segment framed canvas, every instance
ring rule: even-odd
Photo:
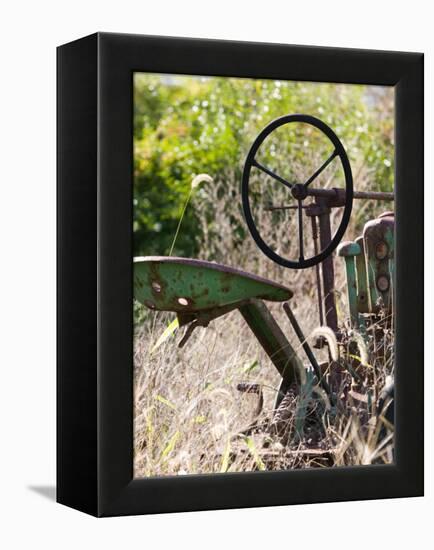
[[[96,516],[106,516],[414,496],[423,495],[423,54],[99,33],[58,47],[58,254],[57,501]]]

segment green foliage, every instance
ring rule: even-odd
[[[356,189],[358,172],[362,169],[369,179],[370,190],[393,190],[393,102],[391,94],[374,87],[262,80],[136,74],[134,90],[134,255],[168,254],[182,209],[190,191],[192,178],[199,173],[207,173],[222,187],[221,200],[240,202],[239,188],[244,160],[255,137],[266,124],[275,118],[289,113],[304,112],[321,118],[335,130],[346,148],[352,164]],[[194,202],[187,208],[180,233],[175,246],[174,255],[197,256],[200,244],[200,232]],[[284,163],[290,148],[292,159],[295,152],[302,158],[303,148],[298,152],[293,146],[298,143],[297,136],[285,137],[274,155],[279,166]],[[245,237],[244,228],[234,226],[233,231],[239,233],[240,242]],[[209,213],[211,224],[212,208]]]

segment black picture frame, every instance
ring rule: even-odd
[[[57,48],[58,173],[58,237],[57,480],[57,501],[96,516],[106,516],[417,496],[423,495],[423,76],[423,54],[131,35],[98,33]],[[150,478],[133,480],[132,240],[133,76],[134,71],[385,85],[396,87],[396,237],[397,259],[396,282],[396,418],[395,461],[394,465]]]

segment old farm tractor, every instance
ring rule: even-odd
[[[297,114],[280,117],[264,128],[252,145],[245,162],[241,190],[242,207],[247,226],[259,249],[274,262],[289,269],[315,268],[318,315],[318,325],[332,332],[338,345],[346,355],[345,367],[331,355],[327,338],[319,335],[310,346],[291,308],[292,290],[271,280],[228,266],[202,260],[173,257],[142,257],[134,259],[134,297],[151,310],[175,312],[180,326],[186,329],[178,345],[183,347],[196,327],[206,327],[215,319],[235,310],[239,311],[280,375],[281,380],[274,406],[275,419],[282,417],[282,407],[288,392],[298,393],[308,381],[321,389],[330,410],[336,406],[341,376],[349,374],[353,383],[348,395],[365,402],[374,399],[380,415],[393,398],[393,383],[375,396],[363,395],[359,380],[358,367],[364,362],[360,348],[368,344],[380,328],[383,332],[393,325],[394,215],[389,205],[382,215],[365,223],[362,234],[353,241],[342,241],[349,222],[354,200],[374,200],[393,205],[394,193],[354,191],[351,167],[344,147],[332,129],[319,119],[308,115]],[[320,166],[313,168],[304,181],[300,182],[283,177],[258,158],[258,152],[276,129],[291,124],[305,124],[323,133],[332,145],[331,154]],[[253,205],[251,189],[252,174],[255,178],[266,177],[287,188],[291,201],[287,204],[266,203],[262,212],[292,211],[295,215],[297,231],[291,235],[293,258],[288,257],[268,244],[262,234]],[[335,262],[343,262],[345,266],[348,311],[346,328],[340,327],[335,294]],[[307,366],[291,344],[286,333],[267,306],[266,302],[280,302],[298,341],[308,360]],[[343,182],[341,187],[319,186],[320,175],[330,164],[341,162]],[[242,392],[256,393],[261,400],[260,384],[240,383],[237,388]],[[330,359],[325,367],[316,357],[320,353],[329,353]],[[333,211],[341,212],[340,223],[334,225]],[[388,419],[393,425],[393,417],[390,406]],[[379,337],[378,350],[382,354],[382,341]]]

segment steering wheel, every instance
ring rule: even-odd
[[[311,267],[321,262],[336,249],[344,234],[349,222],[352,208],[353,196],[353,181],[350,163],[343,145],[333,130],[326,124],[318,118],[304,114],[293,114],[280,117],[267,125],[259,134],[253,143],[246,158],[242,179],[242,205],[246,222],[250,232],[257,245],[266,256],[278,264],[288,268],[299,269]],[[288,181],[256,159],[256,155],[259,149],[273,131],[285,124],[302,123],[315,127],[323,133],[333,145],[334,149],[330,156],[302,183]],[[287,208],[293,208],[297,210],[298,232],[298,259],[285,258],[276,253],[262,238],[253,218],[250,200],[250,179],[252,170],[258,170],[266,174],[289,189],[293,198],[296,202],[296,206]],[[342,165],[345,182],[345,201],[343,214],[337,230],[325,248],[314,255],[306,258],[303,239],[303,210],[307,208],[303,201],[309,197],[326,197],[334,194],[332,189],[316,189],[311,185],[316,179],[335,159],[339,159]]]

